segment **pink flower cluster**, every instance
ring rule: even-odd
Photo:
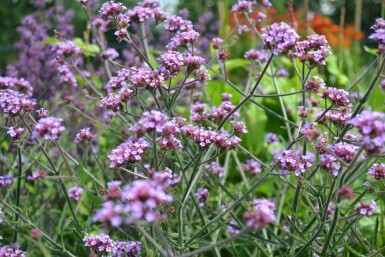
[[[121,3],[115,3],[114,0],[113,0],[103,3],[99,12],[99,14],[103,19],[108,20],[106,19],[111,19],[115,17],[124,11],[127,8]]]
[[[46,117],[48,118],[43,118],[38,121],[32,133],[32,138],[37,139],[41,139],[52,140],[56,141],[65,129],[65,127],[61,125],[63,119],[52,117]]]
[[[22,111],[27,112],[31,112],[36,104],[35,100],[30,98],[26,95],[10,89],[6,89],[4,90],[0,90],[0,112],[2,112],[5,117],[13,117],[19,115]]]
[[[121,199],[125,206],[125,212],[130,213],[130,219],[144,219],[148,221],[148,222],[152,222],[159,219],[163,219],[164,215],[161,214],[157,209],[160,205],[172,202],[173,201],[173,197],[165,192],[165,185],[159,183],[155,181],[149,180],[138,179],[133,181],[131,185],[126,185],[123,189]],[[131,220],[126,221],[128,222],[131,223]]]
[[[0,188],[6,188],[10,187],[14,180],[14,176],[11,174],[7,174],[9,175],[1,176],[0,177]]]
[[[19,128],[9,127],[7,133],[10,137],[12,142],[14,142],[18,141],[22,139],[22,137],[24,130],[23,128]]]
[[[200,188],[196,191],[195,196],[198,198],[199,204],[202,208],[203,207],[207,201],[210,195],[208,189],[206,188]]]
[[[299,37],[293,28],[284,22],[279,23],[274,23],[262,29],[262,37],[265,43],[264,48],[267,49],[272,50],[275,55],[282,54],[287,54],[290,50],[294,49],[295,46]]]
[[[84,190],[80,187],[73,187],[69,188],[68,192],[68,196],[72,199],[76,201],[80,201],[83,191]]]
[[[163,74],[158,70],[154,70],[146,68],[139,68],[137,72],[136,73],[132,75],[131,79],[134,86],[139,87],[143,87],[149,90],[153,90],[161,86],[165,79]]]
[[[102,99],[100,107],[101,106],[107,109],[109,109],[116,112],[122,110],[124,106],[124,105],[131,97],[131,95],[133,91],[127,87],[123,87],[117,92],[119,93],[111,93],[107,96]]]
[[[307,37],[307,40],[297,42],[296,46],[296,50],[294,54],[301,62],[308,62],[311,68],[318,65],[326,65],[325,59],[331,54],[330,47],[325,36],[323,35],[314,34]]]
[[[304,173],[310,166],[311,165],[309,156],[299,155],[295,153],[291,150],[285,150],[281,153],[276,155],[274,159],[274,164],[278,166],[279,168],[279,172],[286,175],[287,174],[293,173],[297,176],[301,175],[301,173]]]
[[[358,203],[355,209],[355,211],[359,214],[357,215],[364,216],[368,216],[368,217],[372,216],[375,210],[376,203],[372,200],[371,201],[369,204],[364,202],[362,202]]]
[[[142,155],[144,152],[149,146],[149,144],[145,139],[141,138],[137,139],[133,138],[130,138],[125,142],[120,145],[115,149],[114,149],[108,157],[110,161],[110,168],[116,168],[123,165],[125,163],[134,163],[139,161],[142,159]]]
[[[205,166],[212,174],[217,175],[220,177],[223,177],[224,173],[224,168],[220,166],[221,165],[217,162],[212,162],[209,164],[205,165]]]
[[[26,255],[26,253],[21,250],[20,251],[20,247],[18,244],[14,244],[10,246],[8,245],[4,246],[0,248],[0,257],[25,257]]]
[[[354,118],[349,121],[349,124],[357,128],[360,133],[362,137],[362,145],[367,152],[371,154],[382,154],[385,142],[385,114],[378,112],[372,112],[367,110],[363,110],[361,114],[358,115]]]
[[[379,19],[376,19],[376,23],[370,28],[374,30],[374,32],[373,34],[368,37],[378,42],[379,44],[378,48],[378,52],[381,54],[385,52],[385,20],[381,18],[377,18]]]
[[[188,20],[184,20],[184,19],[178,16],[173,15],[173,16],[168,17],[165,21],[164,28],[168,31],[172,33],[175,33],[179,31],[183,32],[184,31],[189,31],[193,29],[193,27],[192,22]]]
[[[76,135],[74,142],[77,144],[89,143],[93,140],[95,136],[91,134],[91,128],[87,127],[80,130]]]
[[[253,11],[253,5],[256,3],[252,1],[242,0],[238,0],[238,2],[232,6],[231,12],[241,12],[252,13]]]
[[[244,58],[251,60],[249,61],[255,60],[253,61],[258,61],[259,63],[263,63],[268,61],[269,57],[267,52],[265,50],[261,50],[251,49],[244,54]]]
[[[10,89],[24,94],[28,96],[32,96],[33,90],[33,89],[29,82],[23,78],[5,77],[0,76],[0,89]]]
[[[372,167],[368,170],[368,174],[372,176],[374,179],[379,180],[383,178],[385,178],[385,164],[378,164],[376,163],[371,166]]]
[[[99,252],[110,253],[115,252],[116,250],[115,242],[107,235],[102,233],[98,235],[88,235],[83,238],[84,244],[86,247],[90,247],[90,248]]]
[[[206,147],[214,143],[218,147],[225,150],[232,149],[236,149],[241,139],[235,136],[229,136],[224,132],[219,132],[199,126],[189,125],[182,126],[181,130],[186,136],[192,139],[201,147]]]
[[[250,228],[264,228],[270,223],[276,222],[276,218],[274,213],[275,209],[275,204],[273,201],[262,198],[260,199],[255,199],[250,202],[249,203],[251,210],[252,211],[244,213],[243,217],[245,220],[246,226]]]
[[[249,172],[253,175],[257,175],[257,174],[261,173],[262,170],[260,162],[256,161],[257,160],[249,159],[251,160],[247,160],[246,163],[242,164],[242,169],[245,171]]]
[[[349,97],[349,93],[348,92],[344,90],[331,87],[327,87],[323,92],[322,94],[322,98],[328,99],[335,104],[339,106],[345,107],[349,107],[350,103]]]

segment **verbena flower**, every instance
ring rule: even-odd
[[[279,172],[286,175],[287,174],[293,173],[297,176],[298,176],[305,172],[310,166],[311,165],[309,156],[299,155],[295,154],[292,150],[285,150],[281,153],[276,155],[274,159],[274,164],[278,166],[279,168]]]
[[[108,201],[104,202],[101,208],[97,210],[94,216],[93,217],[93,221],[96,222],[101,222],[109,225],[110,226],[116,227],[121,225],[123,221],[122,218],[124,207],[123,205],[119,203],[115,203],[112,201]]]
[[[165,189],[163,185],[155,181],[139,179],[140,180],[134,180],[131,185],[126,185],[123,189],[121,199],[125,206],[125,211],[131,214],[132,219],[144,219],[149,222],[153,222],[156,220],[162,219],[165,217],[156,209],[163,204],[169,203],[173,201],[173,197],[165,192]]]
[[[283,22],[279,23],[274,23],[262,29],[262,37],[265,43],[264,48],[267,49],[272,50],[275,55],[282,54],[286,54],[295,47],[296,44],[299,37],[295,30],[287,24]]]
[[[355,197],[355,195],[351,188],[351,187],[347,186],[349,185],[345,185],[336,191],[336,195],[342,198],[343,199],[353,200]]]
[[[203,207],[207,201],[210,195],[208,189],[206,188],[200,188],[196,191],[195,196],[198,198],[199,204],[202,208]]]
[[[376,23],[370,28],[374,30],[374,32],[373,34],[368,37],[378,42],[379,43],[378,52],[381,54],[383,54],[385,50],[385,20],[381,18],[377,18],[379,19],[376,19]]]
[[[243,0],[238,0],[238,2],[232,6],[231,11],[234,12],[241,12],[252,13],[253,11],[253,6],[255,3],[251,1]]]
[[[262,170],[260,162],[257,161],[252,159],[250,159],[245,162],[245,163],[242,164],[242,168],[243,170],[248,172],[252,174],[253,175],[258,175]]]
[[[170,32],[175,33],[179,31],[181,32],[186,31],[192,30],[193,26],[191,21],[185,20],[182,18],[174,15],[169,17],[165,20],[164,27],[165,29]]]
[[[374,154],[379,154],[383,153],[383,150],[385,142],[385,114],[378,112],[372,112],[367,110],[363,110],[361,114],[358,115],[354,118],[349,121],[352,126],[357,128],[359,132],[362,136],[362,145],[365,150],[369,153]]]
[[[84,190],[80,187],[73,187],[69,188],[68,192],[68,196],[74,200],[76,201],[80,201],[83,191]]]
[[[322,93],[322,98],[324,98],[328,99],[336,105],[344,107],[349,106],[350,102],[349,98],[349,94],[348,92],[344,90],[331,87],[328,87],[324,89]]]
[[[33,90],[32,86],[31,85],[28,81],[23,78],[5,77],[0,76],[0,89],[11,89],[27,95],[28,96],[32,96]]]
[[[383,178],[385,178],[385,164],[382,164],[374,163],[368,171],[368,174],[372,176],[374,179],[379,180]]]
[[[305,87],[305,88],[311,92],[318,94],[320,90],[326,88],[326,84],[325,83],[322,79],[317,76],[314,76],[306,82]]]
[[[217,175],[220,177],[223,177],[224,173],[224,168],[220,166],[221,165],[217,162],[211,162],[210,164],[206,164],[205,166],[212,174]]]
[[[185,60],[184,55],[175,51],[167,51],[164,53],[158,58],[157,59],[160,65],[159,69],[164,73],[169,75],[165,77],[174,77],[178,75],[182,70],[185,65]]]
[[[372,200],[371,201],[369,204],[364,202],[362,202],[358,203],[356,207],[355,206],[355,211],[361,216],[368,216],[368,217],[372,216],[375,210],[376,203]]]
[[[35,100],[30,98],[26,95],[10,89],[6,89],[4,90],[0,90],[0,112],[2,112],[5,117],[13,117],[18,115],[22,112],[31,112],[36,104]]]
[[[110,168],[116,168],[126,163],[134,163],[139,161],[142,159],[142,155],[146,149],[150,146],[149,144],[146,140],[141,138],[137,139],[133,138],[130,138],[125,142],[120,145],[115,149],[114,149],[108,157],[110,161]]]
[[[307,37],[307,40],[297,42],[294,55],[302,62],[306,62],[312,67],[319,65],[326,65],[325,59],[331,54],[330,47],[325,36],[323,35],[314,34]]]
[[[112,257],[139,257],[141,252],[141,245],[142,243],[138,241],[117,241],[115,242],[117,251],[113,253]]]
[[[76,135],[74,142],[78,144],[87,143],[91,143],[95,136],[91,134],[91,128],[87,127],[80,130]]]
[[[0,176],[0,188],[7,188],[11,186],[14,180],[14,176],[11,174],[7,174],[9,175]]]
[[[234,227],[237,227],[238,223],[237,225],[237,222],[233,221],[230,221],[226,227],[226,231],[230,233],[230,234],[237,235],[238,235],[240,231]]]
[[[107,235],[103,233],[102,233],[98,235],[87,235],[83,237],[84,246],[88,247],[98,252],[105,253],[111,253],[116,251],[116,246],[114,241]]]
[[[250,202],[249,203],[251,208],[250,212],[247,212],[243,214],[243,218],[245,219],[246,226],[250,228],[264,228],[270,223],[276,222],[276,218],[274,213],[275,209],[275,203],[272,201],[262,198],[260,199],[255,199]]]
[[[130,88],[126,87],[124,87],[120,89],[118,93],[111,93],[107,96],[102,99],[100,107],[101,106],[107,109],[109,109],[116,112],[123,109],[124,105],[131,97],[132,92],[133,92]]]
[[[50,117],[39,119],[32,133],[32,138],[37,139],[41,139],[52,140],[57,141],[60,136],[65,129],[66,128],[60,124],[64,121],[60,118]]]
[[[19,128],[9,127],[7,133],[10,137],[12,142],[14,142],[18,141],[22,139],[22,137],[24,130],[23,128]]]
[[[139,87],[143,87],[149,90],[152,90],[156,89],[161,86],[165,79],[163,74],[159,71],[157,70],[153,70],[145,68],[139,68],[137,72],[136,73],[132,75],[131,79],[134,86]]]
[[[265,139],[266,143],[271,144],[277,143],[279,142],[279,138],[277,134],[273,133],[267,133],[265,137]]]
[[[106,2],[102,5],[100,10],[99,11],[99,15],[104,19],[111,19],[123,12],[126,8],[123,4],[119,2],[117,3],[113,2],[115,1],[113,0]]]
[[[10,245],[6,245],[0,248],[0,257],[25,257],[26,255],[26,253],[21,250],[19,245],[15,243],[16,244]]]

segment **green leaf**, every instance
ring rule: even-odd
[[[364,45],[363,47],[366,52],[371,54],[375,56],[378,56],[377,52],[377,48],[369,48],[369,47]]]

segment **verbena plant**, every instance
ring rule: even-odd
[[[74,14],[56,5],[47,9],[42,1],[36,1],[36,7],[42,9],[26,17],[18,29],[21,39],[17,45],[21,50],[19,61],[8,67],[8,77],[0,77],[0,110],[3,116],[1,146],[8,151],[1,157],[0,196],[3,245],[0,256],[317,256],[382,256],[384,227],[383,204],[378,204],[384,189],[385,165],[381,163],[385,139],[385,114],[365,106],[375,87],[385,88],[381,73],[385,60],[385,20],[377,19],[370,38],[378,42],[377,56],[362,74],[344,90],[326,84],[322,72],[332,51],[325,36],[316,34],[300,37],[294,28],[284,22],[264,24],[265,12],[271,5],[269,1],[239,1],[231,7],[231,12],[242,18],[235,27],[220,38],[215,35],[219,24],[206,15],[195,25],[187,19],[188,11],[180,10],[179,16],[166,14],[155,0],[144,0],[131,9],[119,2],[109,1],[99,5],[89,0],[79,0],[79,8],[83,8],[88,24],[82,39],[73,37],[73,27],[67,23]],[[230,47],[235,48],[241,34],[251,34],[254,49],[248,49],[243,58],[230,58]],[[113,35],[120,44],[107,42]],[[355,92],[359,86],[366,90],[361,94]]]

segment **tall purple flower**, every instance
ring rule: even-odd
[[[139,161],[142,159],[142,155],[147,148],[149,147],[149,143],[145,140],[141,138],[137,139],[133,138],[130,138],[125,142],[120,145],[115,149],[114,149],[108,157],[110,160],[110,168],[116,168],[124,164],[125,163],[134,163]]]
[[[84,244],[84,246],[89,247],[99,252],[110,253],[115,252],[116,250],[115,242],[107,235],[103,233],[102,233],[98,235],[87,235],[83,238]]]
[[[325,36],[323,35],[314,34],[307,37],[307,40],[297,42],[296,46],[296,50],[294,54],[301,62],[308,62],[311,68],[317,65],[326,65],[325,59],[331,54],[330,47]]]
[[[385,141],[385,114],[378,112],[372,112],[365,109],[363,112],[352,119],[348,122],[354,127],[356,127],[362,136],[362,145],[368,153],[377,154],[382,154],[383,152]]]
[[[376,19],[376,23],[370,28],[374,30],[374,32],[373,34],[368,37],[378,42],[379,44],[378,51],[381,55],[382,54],[385,52],[385,20],[381,18],[377,18],[379,19]]]
[[[310,157],[308,156],[299,155],[295,154],[292,150],[285,150],[280,154],[276,155],[275,158],[274,162],[279,168],[280,173],[284,174],[288,174],[293,173],[297,176],[301,175],[300,174],[305,172],[307,168],[309,168],[311,164],[310,161]]]
[[[99,15],[104,19],[111,19],[115,17],[124,11],[126,8],[123,4],[119,2],[117,3],[113,0],[106,2],[102,5],[100,10],[99,11]]]
[[[61,125],[63,119],[52,117],[46,117],[48,118],[43,118],[38,121],[32,133],[32,138],[37,139],[58,140],[59,137],[65,129],[65,127]]]
[[[293,28],[287,24],[283,22],[279,23],[274,23],[262,29],[262,37],[265,43],[264,48],[267,49],[272,50],[275,55],[282,54],[287,54],[290,50],[294,49],[295,46],[299,37]]]

